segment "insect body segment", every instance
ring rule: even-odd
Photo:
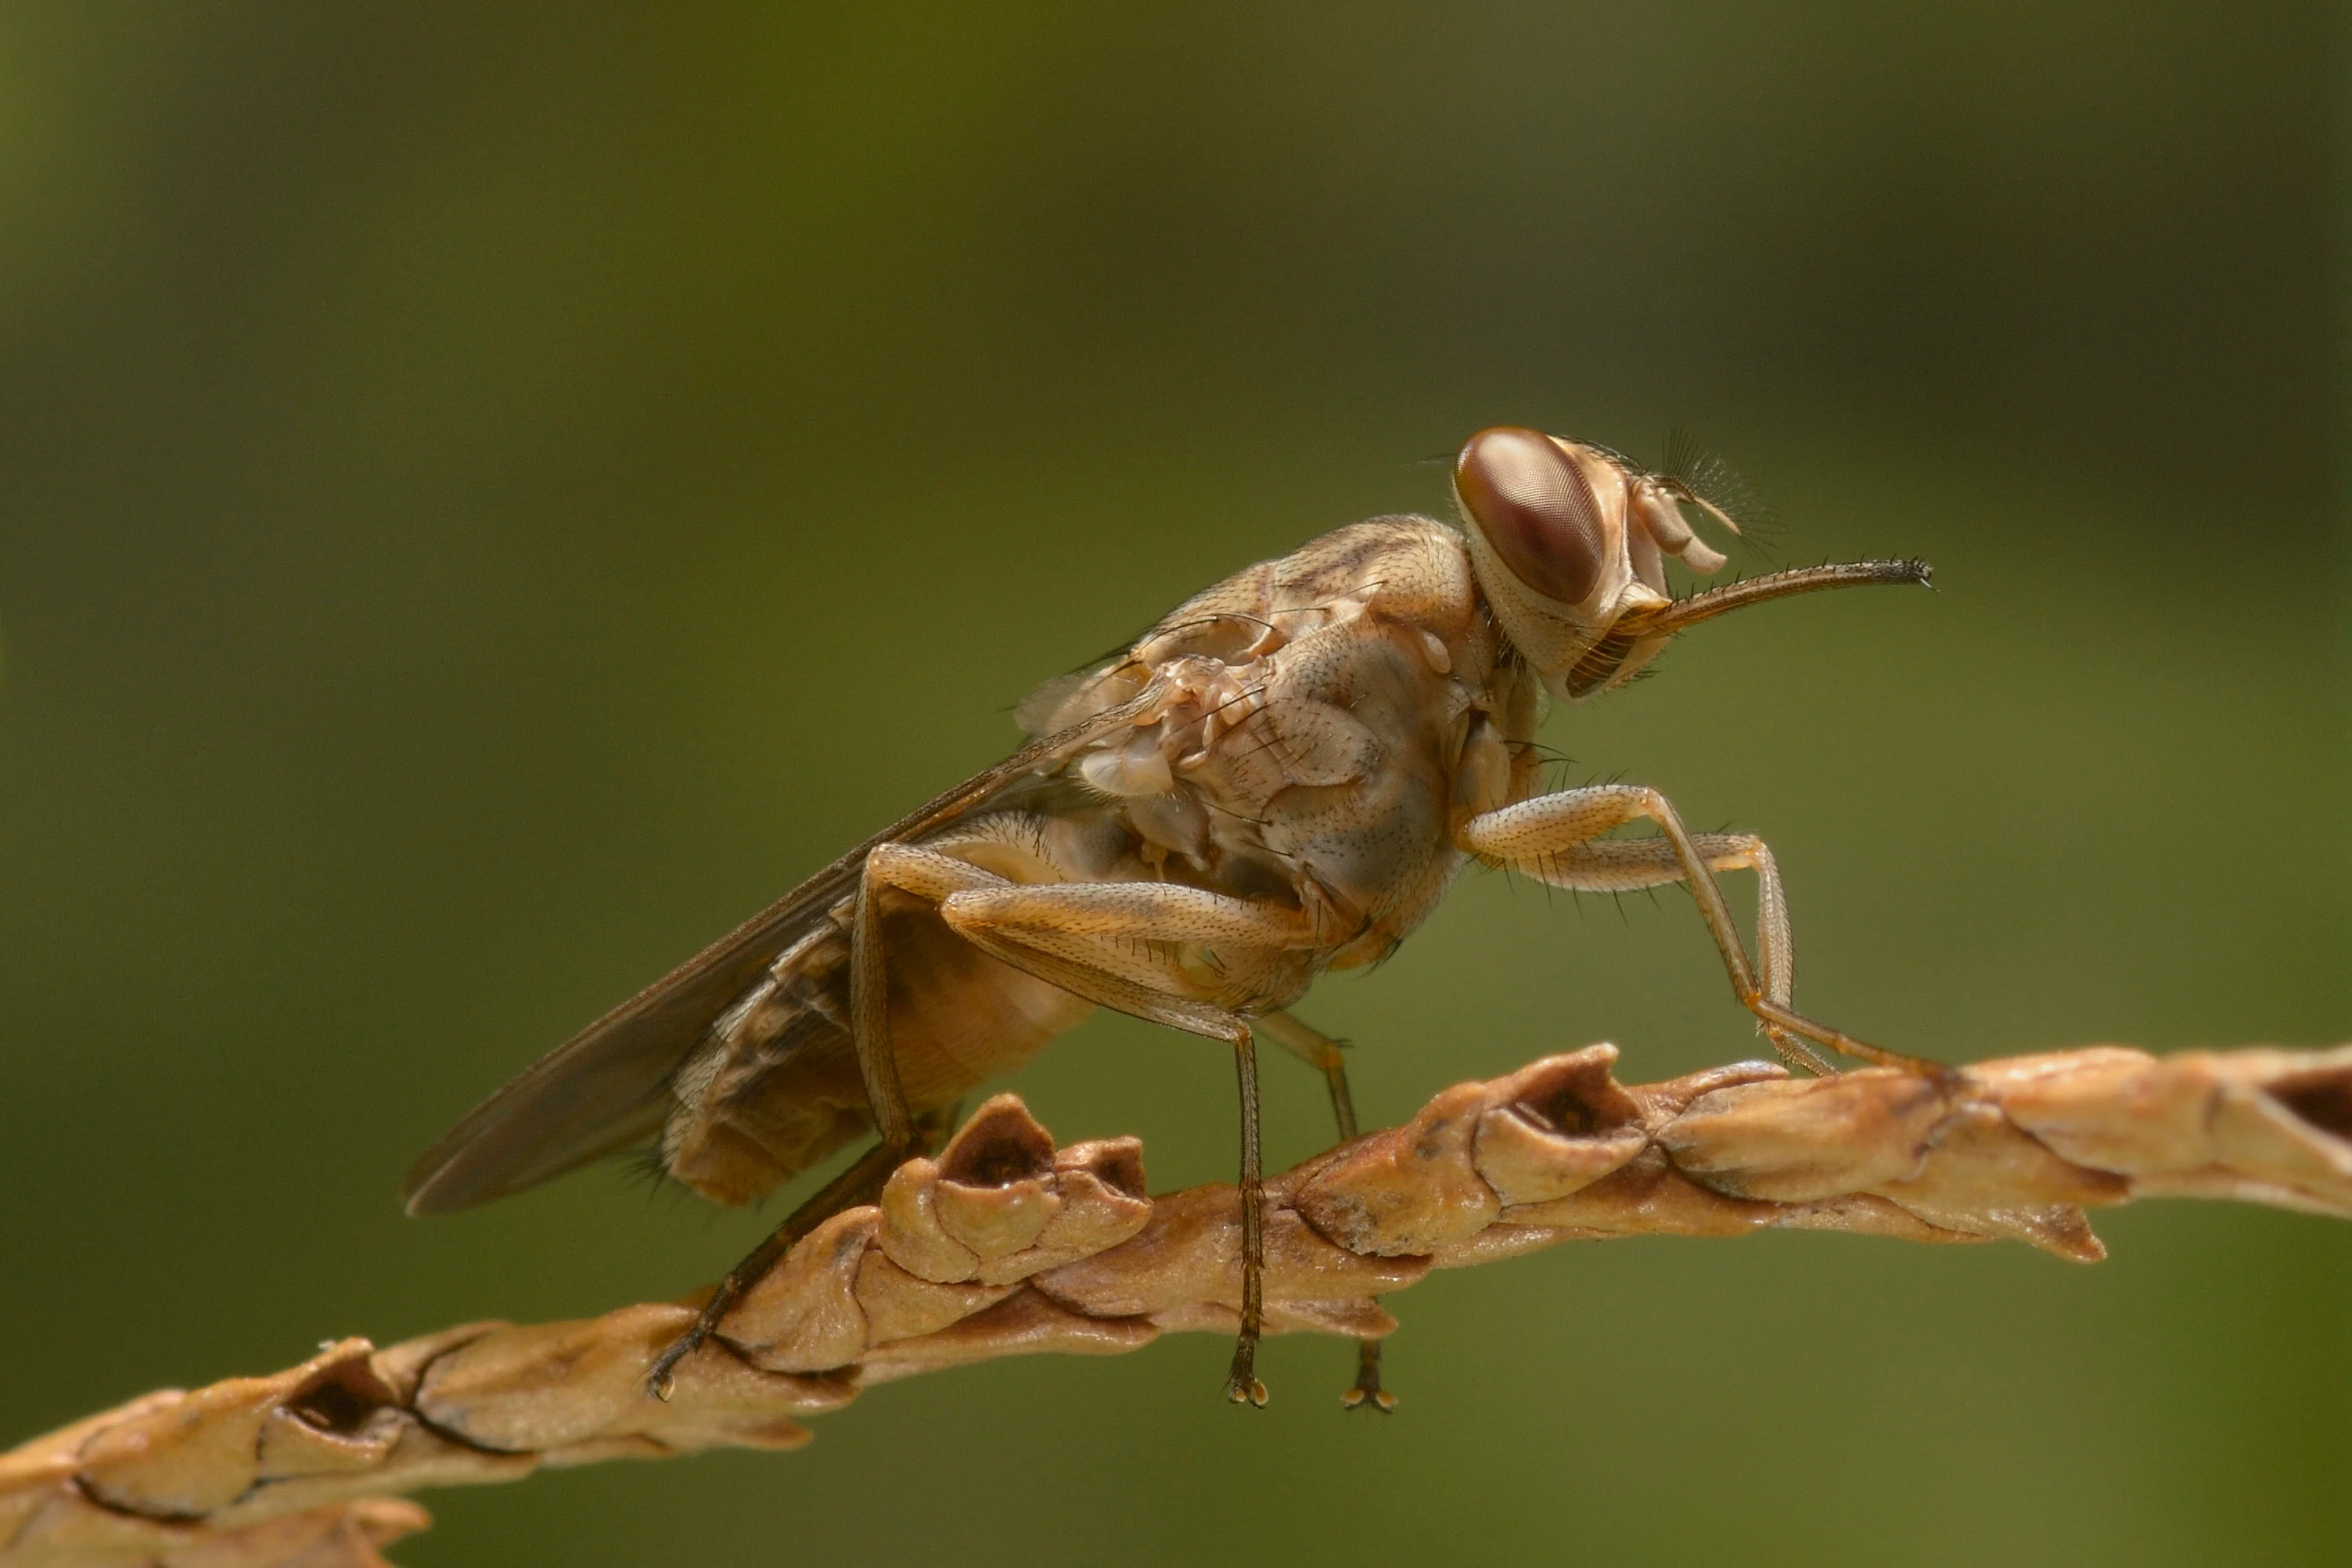
[[[594,1026],[489,1100],[411,1173],[411,1207],[430,1212],[514,1189],[655,1128],[668,1173],[722,1203],[754,1199],[872,1129],[878,1142],[739,1268],[691,1334],[656,1364],[656,1383],[798,1234],[869,1192],[978,1086],[1015,1068],[1100,1005],[1229,1044],[1244,1106],[1244,1230],[1259,1211],[1255,1044],[1261,1032],[1326,1072],[1343,1136],[1354,1130],[1343,1069],[1332,1043],[1286,1013],[1322,971],[1377,962],[1423,921],[1471,857],[1582,889],[1690,883],[1736,991],[1784,1051],[1821,1068],[1806,1042],[1871,1051],[1791,1012],[1786,904],[1769,849],[1753,838],[1689,835],[1662,795],[1630,785],[1543,795],[1532,742],[1543,690],[1574,700],[1619,684],[1683,626],[1730,605],[1667,595],[1662,556],[1719,567],[1676,510],[1690,495],[1598,449],[1507,427],[1474,437],[1455,467],[1464,529],[1413,515],[1380,518],[1339,530],[1196,595],[1114,659],[1040,689],[1019,712],[1037,742],[826,869],[793,895]],[[1255,1242],[1236,1301],[1243,1321],[1229,1394],[1262,1403],[1252,1361],[1262,1305]],[[1759,876],[1760,965],[1751,963],[1711,873],[1737,867]],[[1750,600],[1849,581],[1919,580],[1919,568],[1874,563],[1769,578]],[[1369,1341],[1356,1394],[1385,1406]],[[1636,817],[1657,826],[1655,840],[1602,837]]]

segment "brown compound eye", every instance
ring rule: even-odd
[[[1580,604],[1591,594],[1601,574],[1605,537],[1598,500],[1576,463],[1550,438],[1531,429],[1496,426],[1475,435],[1461,450],[1454,469],[1455,489],[1465,510],[1513,575],[1534,591],[1563,604]]]

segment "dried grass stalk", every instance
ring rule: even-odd
[[[983,1105],[940,1155],[902,1165],[876,1205],[844,1212],[811,1236],[724,1321],[722,1339],[682,1364],[668,1404],[643,1392],[648,1362],[695,1318],[695,1302],[634,1305],[590,1321],[525,1326],[478,1322],[385,1348],[347,1339],[278,1375],[152,1394],[0,1456],[0,1565],[166,1564],[175,1568],[361,1568],[429,1517],[400,1495],[429,1487],[516,1480],[540,1467],[806,1442],[802,1418],[845,1405],[866,1384],[1009,1353],[1130,1352],[1171,1329],[1230,1331],[1238,1320],[1240,1218],[1237,1190],[1217,1184],[1148,1198],[1138,1142],[1122,1138],[1057,1148],[1013,1095]],[[2168,1058],[2112,1046],[1983,1063],[1942,1082],[1878,1068],[1808,1080],[1752,1062],[1630,1089],[1612,1079],[1615,1047],[1600,1045],[1441,1092],[1409,1124],[1360,1139],[1276,1177],[1267,1189],[1267,1327],[1376,1338],[1394,1327],[1378,1300],[1435,1269],[1488,1262],[1564,1242],[1636,1235],[1735,1236],[1771,1227],[1824,1228],[1936,1243],[2015,1238],[2078,1262],[2104,1256],[2084,1209],[2147,1196],[2215,1196],[2352,1216],[2352,1046],[2317,1054],[2257,1048]]]

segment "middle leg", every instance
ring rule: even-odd
[[[1285,1009],[1268,1013],[1257,1020],[1258,1032],[1324,1076],[1329,1095],[1339,1142],[1352,1142],[1359,1134],[1343,1053],[1344,1042],[1325,1035]]]
[[[1258,1020],[1258,1033],[1324,1075],[1324,1084],[1331,1092],[1331,1117],[1339,1125],[1339,1142],[1355,1142],[1355,1098],[1348,1088],[1348,1058],[1339,1054],[1345,1041],[1335,1039],[1289,1011],[1276,1011]],[[1355,1342],[1355,1381],[1338,1400],[1352,1411],[1395,1411],[1398,1397],[1381,1386],[1381,1342],[1368,1339]]]
[[[1317,932],[1302,912],[1173,884],[1063,883],[1040,885],[1013,884],[956,894],[941,902],[940,912],[950,927],[989,953],[1103,1005],[1233,1045],[1242,1110],[1240,1188],[1244,1248],[1239,1330],[1225,1393],[1233,1402],[1263,1406],[1268,1393],[1255,1373],[1255,1353],[1263,1330],[1264,1196],[1255,1044],[1256,1025],[1234,1007],[1240,997],[1201,994],[1218,963],[1188,964],[1187,959],[1234,960],[1316,945]],[[1346,1103],[1342,1077],[1337,1104]]]
[[[1352,1142],[1359,1133],[1342,1048],[1345,1043],[1320,1032],[1286,1010],[1276,1010],[1256,1020],[1258,1032],[1325,1076],[1340,1142]],[[1359,1340],[1357,1379],[1341,1397],[1344,1407],[1393,1412],[1396,1397],[1381,1385],[1381,1341],[1369,1337]]]

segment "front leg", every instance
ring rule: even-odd
[[[1543,795],[1472,817],[1456,831],[1458,847],[1488,864],[1503,866],[1566,887],[1643,885],[1623,879],[1667,859],[1675,869],[1672,878],[1688,883],[1739,1002],[1756,1016],[1777,1048],[1819,1071],[1828,1065],[1798,1043],[1805,1040],[1871,1062],[1943,1079],[1951,1068],[1877,1047],[1803,1016],[1789,1006],[1789,949],[1785,903],[1768,852],[1752,860],[1759,875],[1759,922],[1766,959],[1766,979],[1760,982],[1705,853],[1665,795],[1645,786],[1610,784]],[[1598,842],[1605,833],[1636,819],[1648,819],[1659,827],[1661,849],[1633,849],[1642,840]]]
[[[1759,979],[1767,999],[1784,1007],[1790,1005],[1793,982],[1793,949],[1786,897],[1773,856],[1763,840],[1748,834],[1696,834],[1690,841],[1710,871],[1752,869],[1758,879]],[[1592,839],[1546,858],[1537,874],[1553,885],[1579,891],[1616,892],[1643,889],[1685,880],[1683,867],[1670,840],[1653,837]],[[1785,1058],[1822,1077],[1835,1071],[1827,1060],[1797,1037],[1764,1025],[1768,1038]]]

